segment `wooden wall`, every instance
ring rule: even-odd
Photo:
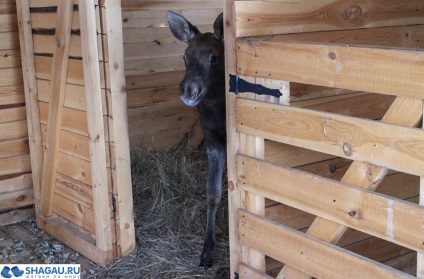
[[[22,74],[16,7],[14,0],[3,1],[0,5],[0,213],[15,209],[33,205],[33,201],[34,197],[31,178],[31,170],[26,119],[26,114]],[[27,210],[25,211],[12,211],[0,218],[0,224],[5,224],[17,220],[19,214],[32,212]]]
[[[421,130],[407,127],[422,127],[424,36],[424,9],[422,1],[326,1],[276,1],[225,1],[225,18],[228,23],[226,31],[227,72],[266,86],[276,84],[283,94],[279,101],[248,93],[236,95],[228,92],[229,159],[230,226],[231,264],[232,270],[240,272],[240,278],[333,278],[367,278],[377,274],[379,278],[410,278],[408,274],[423,278],[423,264],[420,237],[411,235],[422,228],[418,219],[424,215],[423,206],[417,207],[420,196],[420,177],[424,173],[415,167],[424,163],[423,154],[410,145],[404,149],[395,143],[404,141],[398,137],[414,137],[416,146],[423,144],[424,136]],[[386,223],[393,202],[417,211],[418,218],[413,226],[397,209],[393,211],[399,223]],[[385,213],[366,226],[370,209],[375,212],[381,209]],[[371,190],[356,196],[350,192],[350,184]],[[412,246],[401,240],[401,230],[405,230],[416,245]],[[381,125],[383,131],[378,138],[371,136],[378,132],[376,126]],[[406,130],[390,134],[392,127],[401,127]],[[383,233],[376,232],[377,222],[385,228]],[[384,197],[386,204],[376,205],[378,197]],[[394,142],[389,145],[380,141],[384,138]],[[401,159],[408,154],[417,154],[408,159]],[[314,237],[327,241],[332,244],[317,241]],[[411,135],[417,132],[421,134],[416,137]]]
[[[122,0],[125,65],[125,72],[127,84],[128,99],[128,114],[130,141],[132,145],[140,145],[145,147],[168,148],[181,141],[195,127],[198,117],[196,108],[189,108],[182,103],[179,98],[179,84],[183,77],[185,68],[182,57],[185,48],[185,44],[176,40],[172,35],[167,24],[166,13],[169,9],[180,13],[199,28],[201,32],[211,32],[214,20],[222,11],[223,0],[210,0],[206,1],[194,0],[150,1]]]

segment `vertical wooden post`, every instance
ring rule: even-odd
[[[106,161],[106,156],[103,115],[102,109],[101,90],[97,34],[96,26],[95,5],[94,0],[79,0],[79,7],[83,64],[86,102],[87,106],[87,116],[90,146],[90,155],[92,174],[92,180],[96,235],[96,246],[103,251],[107,251],[112,249],[111,223],[110,216],[110,206],[108,191],[108,180]]]
[[[229,91],[229,74],[236,75],[236,63],[235,59],[236,55],[235,48],[235,17],[233,13],[233,8],[234,0],[225,0],[224,5],[224,26],[225,48],[226,53],[225,57],[226,71],[225,69],[226,81],[226,107],[227,129],[227,160],[228,182],[228,204],[229,224],[230,268],[231,276],[238,271],[240,260],[241,247],[239,242],[238,233],[238,224],[237,211],[240,206],[240,191],[237,185],[237,170],[236,155],[239,149],[239,136],[236,130],[236,112],[235,107],[236,95]]]
[[[423,279],[424,277],[424,253],[417,252],[417,272],[416,274],[417,278]],[[420,191],[419,204],[422,206],[424,206],[424,177],[420,177]],[[423,104],[423,118],[424,116],[424,102]],[[422,128],[424,129],[424,122]]]
[[[24,89],[28,130],[29,145],[31,157],[31,166],[35,203],[36,215],[41,212],[39,197],[40,199],[41,176],[43,161],[43,154],[41,140],[41,132],[39,115],[38,96],[35,71],[35,64],[32,37],[31,19],[30,14],[29,0],[21,0],[16,1],[18,20],[21,56],[23,75]]]
[[[108,60],[106,65],[110,80],[110,90],[113,121],[119,125],[114,125],[110,131],[110,143],[114,153],[113,171],[115,171],[116,183],[114,186],[117,193],[117,205],[119,208],[118,224],[120,233],[120,254],[126,254],[135,248],[135,234],[133,212],[133,203],[131,173],[129,145],[128,124],[127,110],[126,85],[124,71],[124,63],[123,40],[121,10],[121,0],[105,0],[105,14],[108,56]]]
[[[50,92],[49,111],[47,126],[46,146],[45,146],[43,167],[42,174],[42,184],[40,201],[41,203],[41,214],[45,216],[51,216],[53,212],[53,203],[58,159],[62,121],[62,116],[66,83],[68,67],[72,21],[73,5],[73,0],[58,1],[55,37],[56,42],[53,59],[51,88]]]

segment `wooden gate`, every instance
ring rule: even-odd
[[[226,1],[225,3],[227,76],[232,74],[249,81],[264,84],[276,84],[283,94],[279,101],[249,93],[236,95],[228,90],[228,131],[231,268],[243,278],[411,278],[405,271],[424,279],[424,225],[424,208],[418,204],[419,182],[424,173],[424,130],[415,128],[422,126],[424,82],[424,1],[375,0],[369,1],[315,0],[287,1]],[[366,251],[355,250],[352,244],[372,238],[379,248],[371,245]],[[403,177],[388,188],[388,175]],[[423,204],[422,182],[419,203]],[[377,253],[386,254],[396,251],[391,258]],[[380,193],[375,193],[380,184],[383,188]],[[347,230],[348,238],[342,238]],[[342,239],[343,244],[335,245]]]
[[[122,28],[120,1],[116,0],[95,1],[91,0],[23,0],[17,2],[17,7],[27,110],[30,147],[37,220],[39,227],[95,262],[104,266],[115,257],[130,252],[135,246],[135,241],[132,211],[132,197],[126,105],[126,98],[123,59]]]

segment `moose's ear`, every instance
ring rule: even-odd
[[[221,13],[216,19],[213,26],[214,30],[214,36],[222,43],[224,43],[224,38],[223,21],[223,13]]]
[[[200,32],[200,31],[187,20],[182,16],[174,12],[168,10],[167,15],[169,27],[172,33],[175,37],[176,38],[181,41],[188,44],[193,37]]]

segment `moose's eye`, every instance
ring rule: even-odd
[[[216,55],[212,55],[211,54],[210,59],[211,64],[216,64],[218,60],[218,57]]]
[[[183,58],[185,66],[187,66],[187,61],[186,56],[183,56]]]

